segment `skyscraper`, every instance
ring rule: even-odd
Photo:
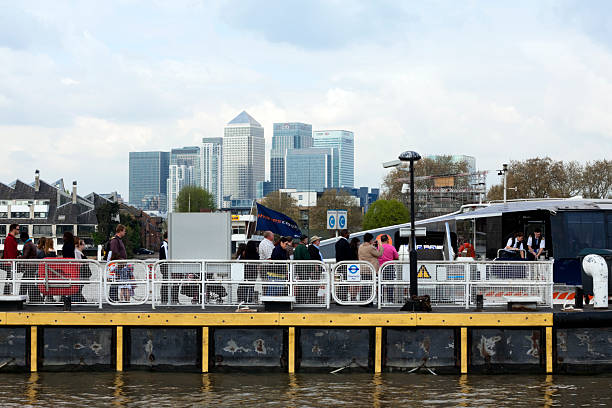
[[[166,211],[167,182],[169,166],[169,152],[153,151],[151,152],[129,152],[129,203],[136,207],[148,210],[154,208],[147,208],[146,202],[155,202],[161,204],[155,210]]]
[[[168,199],[168,212],[170,213],[176,211],[176,201],[179,193],[182,188],[187,185],[191,185],[190,181],[193,180],[194,167],[192,166],[172,164],[169,167],[169,177],[167,181]]]
[[[170,153],[170,162],[167,188],[168,192],[168,212],[174,211],[176,198],[182,187],[188,185],[202,186],[200,148],[196,146],[187,147],[172,149]]]
[[[201,157],[201,169],[202,187],[213,195],[216,207],[219,208],[222,206],[222,173],[223,157],[222,153],[223,147],[223,138],[202,138]]]
[[[312,125],[297,122],[291,123],[274,123],[273,128],[272,147],[270,161],[270,179],[272,192],[287,187],[285,181],[285,154],[288,149],[302,149],[312,147],[313,142],[312,133]]]
[[[331,187],[333,163],[333,148],[309,148],[307,149],[287,149],[285,156],[285,180],[286,188],[295,189],[299,191],[311,191],[322,192],[327,188]]]
[[[224,130],[223,147],[223,191],[224,201],[228,196],[230,200],[243,199],[255,200],[257,191],[257,182],[264,181],[265,173],[265,144],[263,127],[244,110],[231,121],[227,125]]]
[[[343,187],[350,188],[354,187],[354,135],[352,131],[338,130],[322,130],[313,132],[313,147],[320,148],[329,148],[336,149],[338,157],[338,161],[333,163],[332,176],[332,188],[339,188]]]

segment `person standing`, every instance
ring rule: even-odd
[[[527,242],[528,251],[528,255],[531,260],[537,260],[542,253],[545,249],[545,240],[541,233],[541,231],[538,227],[534,231],[533,235],[530,235]]]
[[[36,258],[39,259],[43,259],[45,254],[44,250],[47,237],[42,237],[38,239],[37,248]]]
[[[348,240],[349,236],[349,232],[346,228],[340,231],[340,237],[335,244],[336,263],[337,262],[352,260],[352,255],[349,241]]]
[[[127,259],[127,254],[122,239],[126,234],[126,228],[122,224],[118,224],[116,228],[116,233],[111,239],[109,244],[110,248],[107,261],[122,260]],[[110,300],[115,302],[119,301],[118,290],[118,285],[112,284],[109,290],[109,296]],[[120,271],[124,268],[117,265],[116,269],[118,276],[114,277],[118,280],[121,280],[121,276]]]
[[[308,241],[308,237],[305,235],[301,235],[299,243],[295,249],[294,252],[294,260],[310,260],[310,257],[308,249],[306,245],[307,245]]]
[[[47,238],[45,241],[44,253],[44,257],[47,258],[53,258],[57,257],[56,250],[55,252],[54,246],[54,242],[52,238]]]
[[[310,244],[308,248],[309,255],[311,260],[322,261],[324,261],[319,249],[321,237],[315,235],[315,236],[311,237],[310,242]]]
[[[161,304],[168,304],[168,291],[170,287],[170,304],[177,304],[179,300],[179,289],[178,285],[174,284],[163,283],[161,286]],[[162,242],[159,251],[159,260],[167,260],[169,256],[168,232],[164,232]],[[160,269],[162,276],[163,281],[168,281],[169,277],[168,268],[168,264],[164,262],[161,264]],[[176,278],[173,273],[172,279]]]
[[[239,302],[244,302],[249,304],[254,303],[257,301],[254,290],[255,284],[247,284],[243,285],[238,285],[237,294]],[[240,259],[242,261],[259,261],[258,247],[259,243],[253,240],[247,242],[243,255]],[[244,267],[244,279],[247,281],[256,281],[258,276],[258,267],[257,262],[245,262]]]
[[[87,259],[83,252],[85,249],[85,244],[83,240],[75,236],[74,239],[74,258],[77,260],[83,260]],[[92,275],[89,263],[85,262],[79,264],[79,279],[82,281],[89,281]],[[81,303],[82,302],[86,302],[86,300],[82,293],[83,288],[86,283],[82,283],[78,285],[79,289],[77,293],[71,296],[71,302]]]
[[[9,231],[4,243],[3,259],[17,259],[19,254],[18,250],[18,246],[17,235],[19,232],[19,224],[10,224]]]
[[[270,231],[265,231],[263,235],[264,239],[260,242],[259,247],[259,254],[260,260],[270,260],[275,247],[274,244],[274,234]]]
[[[392,264],[385,268],[383,267],[386,262],[394,261],[399,259],[399,255],[397,251],[394,246],[388,243],[389,239],[386,234],[381,237],[381,241],[383,253],[378,259],[379,263],[383,268],[382,275],[382,279],[388,281],[395,280],[395,268]],[[393,303],[394,299],[393,292],[394,292],[394,288],[390,286],[387,286],[384,294],[386,298],[382,300],[386,303]]]
[[[21,239],[24,243],[21,259],[36,259],[37,248],[33,241],[29,236],[28,231],[21,232]]]
[[[75,248],[74,237],[73,233],[69,231],[65,231],[63,235],[62,253],[62,257],[65,258],[75,258]]]
[[[266,271],[267,279],[271,281],[287,282],[288,278],[288,273],[289,265],[285,263],[280,263],[272,265],[267,265]],[[277,246],[273,250],[270,260],[275,261],[285,261],[289,260],[286,248],[289,244],[290,240],[286,237],[281,237]],[[271,296],[286,296],[288,292],[286,285],[270,285],[265,288],[266,295]]]
[[[36,283],[21,283],[19,295],[28,295],[28,303],[38,303],[42,302],[42,298],[40,292],[37,288]],[[36,259],[37,255],[37,247],[29,236],[28,232],[25,231],[21,233],[21,238],[26,243],[24,243],[22,259]],[[22,268],[24,281],[35,281],[37,276],[38,268],[38,263],[23,263]]]
[[[83,253],[83,252],[85,248],[85,244],[83,240],[78,238],[79,237],[74,237],[75,249],[75,259],[80,260],[86,259],[86,258]]]
[[[524,240],[524,236],[523,232],[519,232],[515,233],[514,237],[508,239],[506,247],[504,248],[508,254],[512,257],[519,257],[524,259],[526,255],[527,249]]]
[[[378,260],[383,254],[383,250],[382,245],[377,241],[372,242],[373,240],[373,235],[370,233],[366,233],[364,236],[364,243],[359,246],[358,252],[358,256],[360,261],[369,262],[373,265],[375,272],[378,272],[380,265]]]

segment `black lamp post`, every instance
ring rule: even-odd
[[[410,161],[410,194],[411,234],[409,258],[410,264],[410,296],[418,296],[417,267],[417,253],[415,245],[415,215],[414,192],[414,162],[420,160],[421,156],[417,152],[411,151],[405,151],[398,157],[400,161]]]

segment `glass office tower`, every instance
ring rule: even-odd
[[[290,149],[286,150],[285,159],[285,172],[286,188],[295,189],[299,191],[311,191],[322,192],[327,188],[331,187],[332,172],[333,166],[333,149],[315,148],[307,149]]]
[[[322,130],[313,132],[313,147],[318,148],[331,148],[336,150],[338,157],[338,161],[333,163],[332,174],[332,188],[339,188],[343,187],[350,188],[354,187],[354,135],[352,131],[338,130]]]
[[[223,160],[222,179],[224,200],[230,200],[245,199],[252,200],[256,198],[258,182],[265,180],[265,143],[263,127],[244,110],[224,127],[223,149]]]
[[[270,161],[270,179],[272,192],[288,187],[285,182],[285,154],[288,149],[302,149],[312,147],[313,142],[312,133],[312,125],[298,122],[290,123],[274,123],[273,128],[272,147]]]
[[[202,186],[201,171],[201,165],[200,148],[196,146],[189,146],[187,147],[172,149],[170,153],[170,162],[168,184],[168,213],[174,210],[176,198],[182,187],[187,185]]]
[[[167,182],[169,167],[169,152],[153,151],[149,152],[129,152],[129,203],[134,206],[146,210],[151,210],[166,211]],[[146,208],[147,204],[153,202],[159,203],[159,208]]]

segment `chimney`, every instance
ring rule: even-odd
[[[75,204],[77,203],[77,181],[73,181],[72,196],[72,203]]]
[[[40,188],[40,173],[38,169],[36,169],[35,172],[35,191],[38,192]]]

